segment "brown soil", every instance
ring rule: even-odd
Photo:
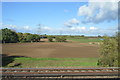
[[[39,57],[48,57],[63,58],[67,58],[72,57],[70,58],[86,57],[99,57],[98,48],[100,48],[96,45],[91,45],[87,43],[66,43],[50,42],[42,42],[38,43],[17,43],[3,44],[2,47],[3,47],[2,51],[3,49],[2,53],[5,54],[12,56],[19,56],[34,57],[38,58]]]

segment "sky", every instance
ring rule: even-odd
[[[3,26],[0,26],[0,28],[7,28],[17,31],[15,32],[32,33],[38,34],[57,35],[85,35],[89,36],[104,35],[113,35],[117,32],[118,28],[118,6],[117,2],[2,2],[2,20],[0,23]]]

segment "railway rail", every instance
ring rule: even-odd
[[[114,67],[116,68],[0,68],[0,72],[2,73],[2,77],[5,77],[3,78],[8,77],[35,77],[33,78],[38,77],[36,78],[41,77],[53,77],[51,78],[58,77],[65,77],[63,78],[68,77],[72,77],[70,76],[75,77],[82,77],[80,76],[85,77],[86,77],[90,76],[88,77],[103,76],[101,77],[106,76],[114,77],[112,76],[116,77],[114,76],[118,77],[120,72],[120,68],[116,67],[118,68]]]

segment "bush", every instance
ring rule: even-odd
[[[19,41],[19,38],[16,32],[7,28],[3,29],[1,29],[0,32],[2,32],[2,42],[5,43],[15,43]]]
[[[57,37],[56,40],[58,42],[66,42],[67,39],[64,37]]]
[[[47,40],[49,40],[49,42],[53,42],[53,38],[51,37]]]
[[[81,37],[86,37],[83,35],[81,35]]]
[[[105,37],[101,45],[100,46],[100,51],[101,55],[100,53],[100,59],[98,61],[98,65],[105,67],[117,67],[118,65],[118,43],[116,39],[115,38]]]
[[[40,36],[36,34],[28,34],[30,35],[25,35],[23,39],[22,38],[21,42],[39,42],[40,40]]]

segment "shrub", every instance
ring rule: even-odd
[[[22,63],[11,63],[6,66],[10,67],[17,67],[22,65]]]
[[[66,42],[66,38],[64,37],[57,37],[56,40],[58,42]]]
[[[24,41],[29,42],[39,42],[40,40],[40,36],[36,34],[29,34],[31,35],[27,35],[24,40]]]
[[[83,35],[81,35],[81,37],[86,37]]]
[[[53,42],[53,38],[51,37],[47,40],[49,40],[49,42]]]
[[[117,67],[118,65],[118,43],[116,39],[115,38],[105,37],[104,40],[103,40],[101,45],[100,46],[100,54],[101,52],[100,58],[98,62],[98,65],[106,67]]]

